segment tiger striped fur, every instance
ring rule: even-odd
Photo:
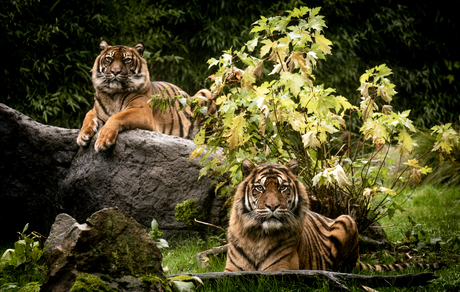
[[[360,262],[358,261],[355,266],[355,270],[363,270],[383,272],[392,271],[400,271],[411,268],[416,268],[434,270],[438,269],[442,266],[441,265],[437,263],[432,264],[414,263],[407,263],[397,264],[383,265],[385,264],[379,265],[373,265],[365,263]]]
[[[158,108],[153,107],[153,117],[156,122],[154,126],[154,131],[170,135],[191,139],[193,139],[201,127],[201,123],[204,117],[201,113],[195,114],[191,106],[188,103],[185,109],[179,111],[181,104],[176,100],[173,106],[167,108],[165,112]],[[151,82],[152,94],[155,95],[159,95],[164,98],[171,98],[176,99],[181,96],[190,100],[189,95],[176,86],[166,82],[157,81]],[[216,105],[212,101],[211,93],[207,89],[202,89],[195,94],[194,99],[197,98],[200,106],[204,106],[206,102],[203,97],[209,101],[207,104],[208,108],[208,115],[215,115],[217,111]]]
[[[138,128],[188,138],[193,138],[200,126],[203,116],[193,114],[193,111],[189,108],[178,113],[178,103],[167,110],[166,114],[151,108],[148,103],[154,93],[164,97],[182,95],[188,98],[189,96],[178,87],[166,82],[151,82],[146,62],[142,57],[145,45],[138,43],[133,47],[123,46],[110,46],[103,40],[100,44],[101,51],[95,61],[92,70],[92,81],[96,92],[93,109],[88,112],[84,120],[77,142],[80,146],[87,146],[92,138],[102,125],[99,136],[94,145],[96,151],[103,151],[109,149],[115,142],[119,131]],[[209,103],[208,108],[215,111],[214,103],[211,99],[211,93],[207,90],[201,89],[196,96],[205,96]],[[206,102],[200,100],[201,104]]]
[[[297,178],[299,168],[297,160],[291,160],[286,166],[275,164],[264,164],[257,166],[245,159],[242,163],[243,180],[236,192],[230,218],[228,233],[229,244],[225,271],[251,271],[296,270],[300,269],[315,270],[351,271],[355,266],[358,256],[358,231],[356,223],[350,216],[343,215],[334,220],[328,218],[309,210],[309,200],[305,186]]]

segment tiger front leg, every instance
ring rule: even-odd
[[[90,110],[86,115],[80,132],[77,138],[77,144],[82,147],[87,146],[91,139],[95,134],[97,132],[98,126],[98,119],[96,113],[92,110]]]
[[[153,119],[151,111],[148,107],[141,107],[139,108],[132,108],[114,115],[110,118],[102,128],[97,139],[95,144],[95,148],[96,152],[108,150],[112,145],[114,145],[119,132],[125,130],[138,128],[153,131]]]

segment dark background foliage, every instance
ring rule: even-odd
[[[250,25],[262,15],[267,17],[281,14],[301,5],[312,7],[322,6],[320,14],[324,15],[328,28],[325,34],[334,43],[332,55],[320,63],[316,72],[317,82],[337,89],[337,93],[358,102],[358,78],[367,69],[385,62],[394,71],[392,78],[399,93],[392,104],[396,110],[412,109],[411,118],[420,126],[431,126],[440,122],[459,122],[460,59],[456,53],[455,41],[459,38],[460,30],[455,3],[376,0],[275,1],[266,0],[242,1],[190,1],[171,0],[167,1],[127,0],[112,1],[92,0],[71,1],[59,0],[3,0],[0,21],[2,36],[0,40],[2,69],[0,75],[2,90],[0,101],[44,123],[73,128],[79,128],[87,110],[92,107],[93,95],[89,71],[99,51],[98,44],[102,38],[113,44],[122,44],[132,46],[141,40],[148,49],[144,56],[148,61],[152,80],[165,80],[176,84],[192,94],[206,85],[206,78],[213,73],[205,62],[210,58],[220,56],[222,51],[232,47],[239,49],[249,38]]]

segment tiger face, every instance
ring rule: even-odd
[[[304,187],[296,180],[298,169],[298,162],[294,159],[285,166],[272,164],[264,164],[257,167],[248,160],[244,160],[242,166],[243,174],[245,178],[244,183],[240,185],[242,197],[236,199],[241,201],[237,208],[238,215],[244,223],[244,227],[250,234],[271,235],[288,230],[301,230],[304,216],[308,207],[308,198],[304,193]]]
[[[123,92],[124,93],[138,92],[143,90],[147,86],[149,86],[150,79],[149,79],[146,61],[142,57],[144,46],[142,43],[137,43],[133,48],[126,46],[109,46],[104,40],[100,44],[101,53],[96,59],[92,71],[93,84],[96,90],[110,95]]]

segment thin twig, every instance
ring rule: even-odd
[[[209,223],[201,221],[200,221],[195,218],[194,221],[198,223],[214,227],[220,229],[225,232],[226,232],[226,230],[219,226]]]

